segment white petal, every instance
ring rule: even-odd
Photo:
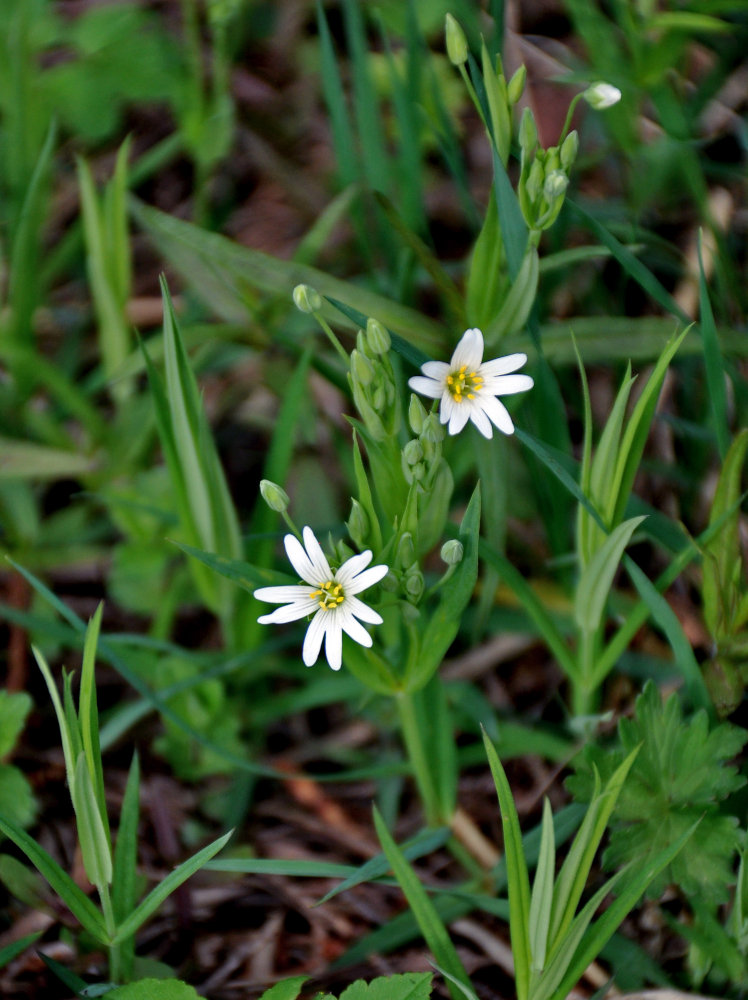
[[[443,381],[439,381],[423,376],[413,376],[408,381],[409,387],[415,392],[433,399],[437,399],[442,394],[443,388]]]
[[[342,664],[342,644],[341,615],[333,613],[328,615],[330,621],[326,624],[325,635],[325,652],[328,663],[331,668],[336,671],[340,669]]]
[[[346,592],[355,575],[359,573],[371,562],[372,553],[369,549],[360,554],[350,557],[337,571],[335,575],[335,582],[341,584]]]
[[[471,410],[470,419],[479,431],[485,438],[490,439],[493,437],[493,429],[490,421],[486,414],[480,405],[474,405]]]
[[[332,571],[321,547],[310,527],[304,526],[302,533],[307,553],[320,582],[325,582],[332,579]]]
[[[304,548],[296,537],[292,534],[287,534],[284,538],[284,544],[288,558],[299,577],[316,587],[322,582],[317,575],[313,564]]]
[[[341,625],[343,630],[356,642],[363,646],[368,647],[372,647],[372,638],[363,626],[354,618],[352,614],[343,614],[341,617]]]
[[[515,374],[487,379],[481,391],[493,395],[508,395],[529,390],[533,387],[534,383],[533,379],[529,376],[522,374]]]
[[[358,598],[354,596],[346,597],[345,607],[351,614],[365,622],[372,624],[382,624],[383,620],[380,614],[372,609]]]
[[[289,585],[287,586],[281,586],[265,587],[255,590],[253,596],[259,600],[271,603],[279,603],[296,602],[307,599],[310,594],[310,587],[302,585]]]
[[[452,415],[456,405],[450,393],[445,390],[442,396],[440,406],[440,422],[444,424],[448,423]]]
[[[258,622],[262,624],[282,624],[301,619],[306,617],[318,608],[318,603],[314,600],[303,603],[300,602],[277,608],[272,612],[258,618]]]
[[[484,362],[481,366],[479,374],[486,378],[503,375],[515,371],[526,363],[527,359],[527,355],[523,353],[516,353],[504,357]]]
[[[464,427],[468,421],[471,412],[471,408],[465,400],[463,402],[454,406],[449,422],[448,431],[450,435],[454,435],[460,432]]]
[[[306,666],[311,666],[317,661],[321,646],[322,640],[325,634],[327,626],[331,618],[330,613],[320,609],[310,623],[305,636],[302,652],[303,661]]]
[[[481,406],[486,414],[495,426],[505,434],[512,434],[514,431],[514,425],[505,406],[497,399],[493,397],[489,397],[481,400]]]
[[[376,565],[361,572],[347,584],[345,589],[347,597],[361,592],[379,582],[388,573],[388,567],[385,565]]]
[[[481,331],[475,327],[465,331],[453,354],[449,368],[453,370],[465,365],[472,371],[477,371],[481,364],[483,356],[483,337]]]
[[[427,361],[420,367],[423,374],[431,378],[443,383],[449,373],[450,367],[447,363],[438,361]]]

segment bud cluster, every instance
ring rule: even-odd
[[[544,149],[539,145],[537,127],[531,110],[525,107],[519,129],[519,141],[521,152],[521,168],[518,190],[519,201],[524,218],[529,228],[536,233],[548,229],[555,221],[562,207],[569,182],[569,173],[578,152],[578,136],[576,131],[570,132],[560,145]]]
[[[391,344],[389,333],[385,327],[375,319],[369,318],[365,331],[359,330],[355,349],[351,352],[349,379],[355,404],[364,424],[374,440],[382,441],[396,434],[399,429],[401,420],[400,398],[394,373],[388,354]]]

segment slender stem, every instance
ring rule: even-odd
[[[303,545],[303,538],[301,533],[291,518],[287,511],[281,511],[281,515],[285,522],[292,532]]]
[[[586,630],[581,633],[579,648],[579,674],[577,679],[573,682],[572,707],[574,715],[588,715],[595,711],[597,703],[597,690],[594,679],[596,650],[598,646],[598,634],[596,630]]]
[[[98,887],[106,928],[110,939],[115,938],[117,927],[108,886],[105,884]],[[109,973],[113,982],[118,983],[122,980],[122,962],[121,945],[112,943],[109,947]]]
[[[347,370],[350,364],[350,359],[349,355],[345,350],[337,337],[327,322],[319,311],[314,311],[313,314],[315,318],[340,356]]]
[[[571,100],[567,114],[557,145],[560,146],[567,135],[569,130],[575,109],[583,94],[579,93]]]
[[[405,691],[399,691],[395,697],[399,715],[402,735],[424,810],[427,826],[437,826],[441,819],[438,795],[434,783],[427,752],[418,720],[412,695]]]

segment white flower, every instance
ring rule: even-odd
[[[293,534],[286,535],[284,541],[286,552],[292,565],[305,584],[259,588],[253,595],[260,600],[285,605],[258,619],[261,624],[287,623],[313,614],[303,643],[303,661],[309,667],[317,661],[324,637],[327,662],[333,670],[339,670],[342,662],[342,631],[360,644],[369,648],[372,644],[372,638],[357,619],[372,624],[382,624],[382,617],[355,596],[381,580],[389,570],[384,564],[367,568],[373,554],[368,550],[347,560],[333,573],[312,528],[303,527],[304,547]]]
[[[584,99],[596,110],[604,110],[614,105],[620,101],[622,95],[620,90],[616,87],[610,84],[601,81],[592,85],[583,92]]]
[[[431,398],[440,400],[440,422],[448,425],[449,434],[457,434],[470,419],[487,439],[493,436],[492,424],[506,434],[513,434],[514,425],[505,407],[496,397],[525,391],[533,387],[533,378],[523,374],[510,374],[525,364],[527,357],[523,352],[483,362],[483,338],[480,329],[473,328],[466,331],[457,346],[449,363],[430,361],[422,366],[423,375],[410,378],[408,384],[414,391]]]

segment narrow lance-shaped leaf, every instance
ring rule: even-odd
[[[582,631],[593,632],[599,627],[607,598],[624,551],[637,527],[646,518],[642,516],[627,520],[614,529],[584,570],[577,586],[574,605],[575,620]]]
[[[545,797],[543,807],[540,854],[532,889],[529,913],[529,929],[532,969],[535,973],[542,971],[545,965],[546,953],[551,916],[555,862],[555,852],[553,819],[549,800]]]
[[[111,848],[108,831],[104,828],[85,756],[82,752],[78,758],[75,775],[75,783],[72,796],[76,815],[76,825],[84,868],[89,879],[102,893],[112,881],[112,869]]]

